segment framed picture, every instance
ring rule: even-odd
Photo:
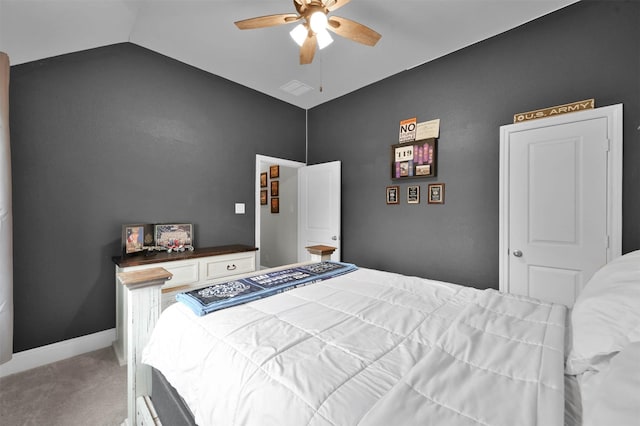
[[[271,213],[279,213],[279,198],[271,198]]]
[[[158,246],[169,248],[181,246],[193,246],[193,224],[155,224],[155,244]]]
[[[267,205],[267,195],[268,191],[266,189],[260,191],[260,204],[263,205]]]
[[[386,189],[386,204],[399,204],[399,186],[388,186]]]
[[[407,191],[407,203],[410,204],[419,204],[420,200],[420,186],[416,185],[411,185],[413,186],[408,186]]]
[[[278,178],[279,176],[279,166],[277,165],[271,165],[269,169],[269,174],[270,178]]]
[[[271,196],[274,197],[278,197],[279,195],[279,181],[275,180],[273,181],[271,181]]]
[[[267,172],[264,172],[260,174],[260,187],[264,187],[263,188],[267,187]]]
[[[437,183],[435,184],[428,184],[428,204],[444,204],[445,188],[445,183]]]
[[[399,180],[421,178],[435,177],[437,166],[437,139],[434,138],[413,141],[409,143],[395,144],[391,146],[391,178]]]
[[[123,255],[129,255],[141,252],[144,250],[145,230],[145,224],[130,224],[122,226],[122,251]]]
[[[417,165],[416,168],[416,175],[417,177],[422,176],[430,176],[431,174],[431,165],[427,164],[428,165]]]

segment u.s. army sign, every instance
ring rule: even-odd
[[[595,107],[595,103],[594,99],[585,100],[576,102],[552,107],[538,110],[515,114],[514,117],[514,123],[517,123],[530,120],[552,116],[567,113],[580,111],[588,109],[592,109]]]

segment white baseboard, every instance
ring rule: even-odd
[[[54,362],[100,349],[110,346],[116,338],[116,330],[114,328],[91,334],[71,339],[36,348],[13,354],[12,359],[4,364],[0,365],[0,377],[6,376],[24,371]]]

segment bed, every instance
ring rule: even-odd
[[[637,373],[640,338],[640,256],[637,251],[608,264],[592,278],[570,313],[565,307],[510,294],[362,268],[353,272],[255,301],[200,316],[180,302],[163,311],[142,354],[142,362],[154,368],[152,400],[164,424],[235,425],[410,425],[415,424],[480,425],[597,425],[602,418],[615,418],[621,426],[637,420],[640,403],[630,395],[640,394]],[[607,404],[609,389],[615,389],[615,404]],[[614,339],[609,328],[618,328]]]
[[[579,406],[575,409],[579,424],[586,426],[615,425],[640,425],[640,250],[624,255],[607,264],[594,274],[579,296],[569,316],[565,375],[573,384],[573,392],[576,396],[572,403]]]

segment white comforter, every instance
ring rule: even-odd
[[[276,425],[280,426],[315,425],[561,425],[563,421],[563,357],[565,308],[491,290],[482,291],[462,286],[360,268],[352,273],[244,305],[198,317],[179,302],[164,311],[143,354],[143,362],[160,370],[188,403],[199,425]]]

